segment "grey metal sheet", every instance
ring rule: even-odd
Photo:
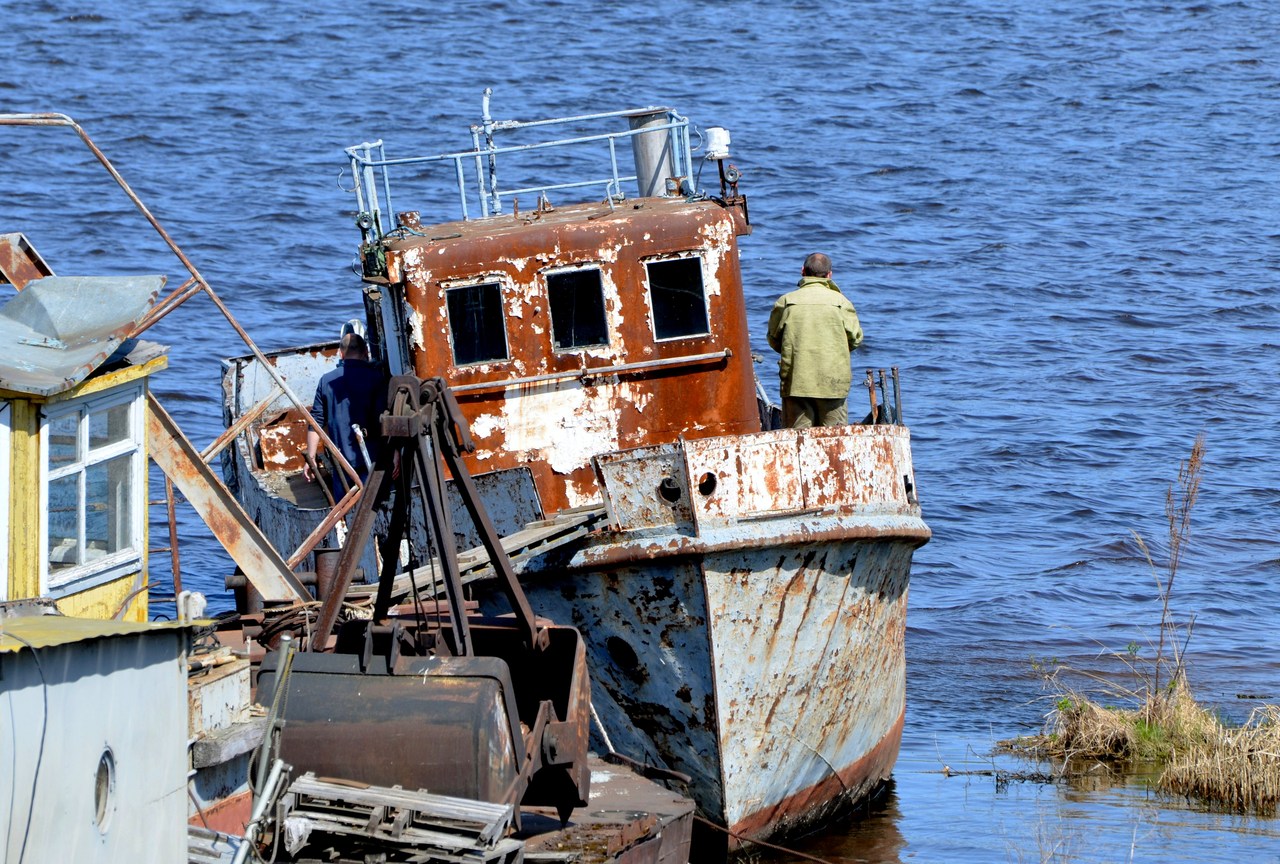
[[[121,277],[47,277],[32,281],[0,310],[0,344],[4,358],[0,362],[0,388],[33,395],[50,396],[76,386],[106,360],[130,333],[154,302],[166,280],[162,275]]]

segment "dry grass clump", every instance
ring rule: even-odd
[[[1178,750],[1170,759],[1159,780],[1159,787],[1164,792],[1207,801],[1232,811],[1274,815],[1280,802],[1280,706],[1268,705],[1255,709],[1246,723],[1238,728],[1219,727],[1217,736]]]
[[[1061,761],[1065,767],[1082,758],[1105,763],[1153,763],[1163,766],[1156,786],[1165,793],[1195,798],[1234,811],[1274,814],[1280,801],[1280,706],[1259,707],[1242,727],[1228,726],[1193,698],[1185,677],[1184,653],[1194,622],[1194,616],[1179,624],[1170,610],[1170,599],[1181,556],[1190,533],[1190,513],[1197,497],[1204,454],[1203,435],[1196,440],[1189,459],[1181,464],[1176,488],[1171,484],[1165,500],[1169,534],[1169,554],[1163,580],[1157,571],[1151,554],[1141,537],[1134,535],[1155,576],[1162,607],[1159,637],[1154,658],[1142,658],[1136,642],[1111,656],[1123,663],[1136,686],[1125,688],[1095,674],[1086,676],[1103,685],[1108,698],[1128,707],[1112,707],[1062,683],[1060,667],[1046,672],[1047,685],[1058,695],[1042,734],[1001,742],[999,747],[1015,754]]]
[[[1214,740],[1222,728],[1216,716],[1199,705],[1182,682],[1176,678],[1173,687],[1132,709],[1105,705],[1077,691],[1059,697],[1042,734],[1001,743],[1013,752],[1036,757],[1069,760],[1081,758],[1108,762],[1151,762],[1168,760],[1182,750]]]

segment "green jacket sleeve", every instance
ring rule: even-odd
[[[857,348],[863,340],[863,332],[856,311],[851,304],[848,308],[844,309],[844,325],[848,342],[848,346],[851,351]]]
[[[783,300],[778,300],[771,311],[767,333],[767,340],[770,347],[775,351],[781,352],[781,341],[784,317],[786,306]]]

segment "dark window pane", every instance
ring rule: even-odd
[[[459,365],[506,359],[507,353],[500,284],[496,283],[481,284],[448,289],[446,293],[449,319],[453,344],[454,362]]]
[[[559,350],[588,346],[604,345],[608,342],[601,277],[599,269],[589,269],[547,275],[547,280],[552,323],[554,347]]]
[[[701,258],[694,257],[662,261],[647,262],[647,266],[655,335],[656,339],[665,339],[709,333],[708,320],[702,279]]]

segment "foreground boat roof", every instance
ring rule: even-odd
[[[155,632],[192,629],[193,624],[180,622],[137,622],[91,619],[59,615],[29,615],[6,619],[0,625],[0,653],[15,653],[120,636],[128,636]]]
[[[74,387],[109,359],[151,307],[166,279],[161,275],[121,277],[46,277],[31,281],[0,309],[0,345],[4,345],[5,357],[0,363],[0,389],[40,396],[51,396]]]

